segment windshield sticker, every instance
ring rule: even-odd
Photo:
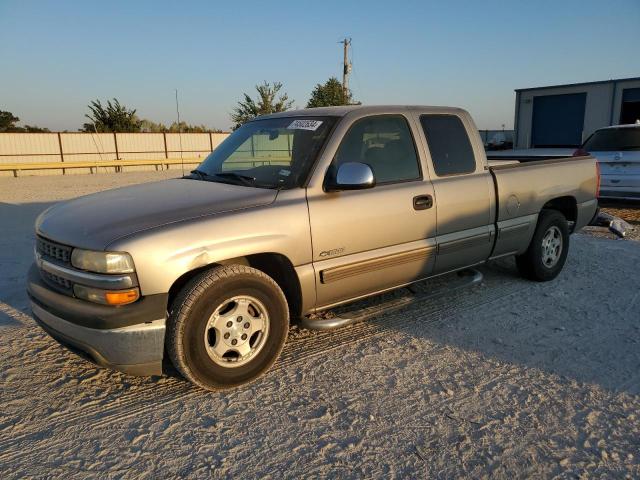
[[[290,170],[283,169],[279,171],[279,175],[284,176],[289,176],[291,174]]]
[[[305,120],[299,119],[293,121],[286,129],[297,129],[314,131],[324,122],[317,120]]]

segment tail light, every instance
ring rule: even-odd
[[[597,179],[596,192],[596,198],[599,198],[600,194],[601,176],[599,163],[596,158],[595,167],[596,165],[596,175]],[[587,151],[582,148],[578,148],[573,152],[572,157],[579,157],[591,155]]]
[[[588,156],[589,154],[590,153],[580,147],[573,152],[572,156],[576,157],[583,156]]]

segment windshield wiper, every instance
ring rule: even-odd
[[[238,179],[246,182],[248,181],[252,183],[256,181],[256,177],[250,176],[251,175],[246,175],[235,172],[219,172],[212,175],[217,176],[217,177]]]
[[[198,169],[194,169],[189,173],[197,175],[200,180],[207,180],[211,178],[212,176],[206,172],[203,171]],[[186,177],[184,178],[188,178],[190,177]]]
[[[236,172],[221,172],[213,174],[214,176],[221,177],[227,179],[237,179],[241,181],[246,185],[258,188],[265,188],[278,190],[278,191],[285,187],[282,185],[274,185],[269,183],[265,183],[260,181],[255,177],[248,175],[241,174]]]
[[[196,169],[191,171],[191,174],[196,175],[200,180],[225,183],[231,183],[235,184],[240,183],[247,186],[251,186],[261,188],[276,188],[278,187],[268,184],[263,184],[257,181],[256,177],[235,172],[228,172],[208,173],[202,170]],[[194,178],[192,177],[184,177],[187,178]]]

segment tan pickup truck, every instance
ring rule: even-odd
[[[36,222],[36,261],[29,273],[28,288],[35,319],[55,338],[99,364],[135,374],[162,374],[163,361],[170,361],[189,380],[206,389],[230,388],[257,378],[276,361],[284,345],[291,320],[303,319],[303,325],[314,328],[310,313],[508,255],[515,255],[520,273],[535,281],[551,280],[563,269],[569,246],[569,234],[587,225],[597,211],[598,176],[595,159],[585,156],[522,163],[504,158],[489,165],[477,130],[468,112],[455,108],[411,106],[349,106],[292,111],[260,117],[236,130],[187,177],[97,193],[55,205],[42,214]]]

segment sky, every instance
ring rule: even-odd
[[[430,1],[263,1],[122,1],[96,2],[0,0],[0,110],[8,110],[30,125],[74,131],[83,125],[90,100],[117,98],[141,117],[168,124],[176,120],[175,89],[179,91],[181,120],[227,130],[231,124],[229,114],[244,92],[252,94],[257,83],[279,81],[298,109],[304,107],[314,86],[342,73],[342,38],[351,36],[353,71],[350,84],[354,98],[364,104],[414,104],[458,106],[470,111],[480,129],[513,128],[515,89],[539,86],[640,76],[640,0]]]

